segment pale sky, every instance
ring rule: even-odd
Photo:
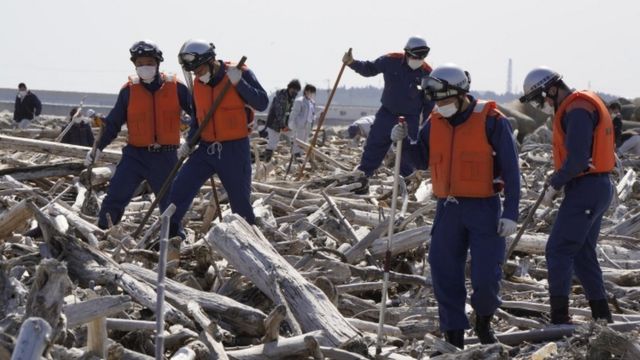
[[[631,97],[640,97],[640,49],[639,45],[640,1],[558,0],[520,1],[510,0],[459,1],[395,0],[326,0],[322,1],[268,0],[187,1],[149,0],[3,0],[0,6],[1,22],[0,87],[17,87],[18,82],[26,82],[31,89],[116,93],[134,68],[129,59],[128,49],[136,40],[151,39],[159,45],[165,58],[160,70],[181,74],[177,59],[177,51],[188,38],[201,38],[214,42],[220,59],[236,61],[244,54],[248,57],[247,63],[268,93],[283,86],[294,77],[322,88],[332,85],[339,70],[343,53],[351,46],[357,60],[371,60],[390,51],[401,51],[407,39],[415,34],[424,36],[432,50],[427,60],[432,66],[453,61],[471,72],[472,89],[505,92],[508,58],[514,59],[513,86],[519,92],[525,74],[535,66],[545,64],[562,73],[569,86]],[[364,78],[347,69],[340,85],[348,86],[383,85],[382,77]]]

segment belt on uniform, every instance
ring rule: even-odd
[[[172,151],[178,149],[179,145],[168,145],[152,144],[145,147],[139,147],[137,148],[144,149],[145,149],[150,152],[161,152]]]

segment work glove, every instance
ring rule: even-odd
[[[353,63],[354,59],[351,51],[347,51],[343,56],[342,61],[344,64],[349,65]]]
[[[22,119],[18,124],[18,128],[21,129],[25,129],[29,127],[31,123],[31,120],[27,119]]]
[[[517,228],[517,223],[514,221],[510,219],[505,218],[501,218],[499,221],[498,226],[498,235],[502,237],[507,237],[514,234],[516,232]]]
[[[397,142],[404,139],[404,138],[408,136],[408,131],[407,127],[403,124],[396,124],[392,129],[390,136],[390,137],[393,142]]]
[[[242,76],[242,70],[237,68],[238,67],[229,67],[226,73],[231,82],[234,86],[239,82]]]
[[[95,151],[95,153],[92,157],[92,151],[90,150],[87,154],[85,159],[84,162],[85,167],[87,167],[91,165],[93,163],[97,162],[100,158],[102,154],[102,151],[96,148]]]
[[[83,118],[81,116],[77,116],[73,118],[73,123],[75,124],[79,124],[83,122]]]
[[[177,154],[178,158],[185,158],[191,154],[192,150],[189,146],[188,142],[185,142],[181,144],[177,151]]]
[[[553,205],[553,201],[558,194],[562,189],[558,190],[557,190],[551,185],[549,185],[545,193],[542,202],[541,200],[541,205],[543,205],[546,207],[550,207]]]

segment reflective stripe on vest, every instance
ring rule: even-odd
[[[559,170],[567,159],[567,151],[565,145],[565,139],[566,135],[562,127],[562,120],[573,102],[579,99],[587,101],[594,106],[598,114],[598,123],[595,128],[593,133],[592,152],[590,162],[589,169],[580,175],[584,175],[590,173],[604,173],[612,171],[615,165],[613,123],[606,106],[595,93],[588,91],[575,91],[563,100],[557,112],[555,113],[553,123],[553,150],[554,166],[555,170]]]
[[[215,111],[211,119],[201,134],[201,139],[208,142],[235,140],[243,138],[249,135],[248,120],[248,116],[244,101],[240,96],[234,86],[230,86],[229,89]],[[203,122],[208,111],[226,83],[229,81],[227,75],[214,87],[204,84],[198,80],[194,81],[194,98],[196,109],[197,120],[199,125]]]
[[[486,119],[490,112],[497,113],[495,102],[478,100],[469,118],[463,123],[455,127],[451,126],[448,120],[436,112],[432,112],[430,119],[431,123],[429,145],[429,166],[431,170],[433,192],[439,198],[447,198],[447,196],[481,198],[493,196],[495,193],[493,185],[493,150],[486,136]]]
[[[162,72],[163,83],[159,89],[152,93],[132,77],[125,86],[129,87],[130,93],[127,111],[128,143],[133,146],[142,147],[154,144],[167,145],[180,145],[180,114],[181,110],[177,90],[177,82],[175,76],[166,75]]]

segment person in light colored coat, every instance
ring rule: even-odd
[[[303,96],[297,98],[294,103],[288,121],[289,127],[293,130],[289,133],[293,144],[292,147],[292,151],[295,157],[300,157],[302,150],[295,141],[295,139],[300,139],[301,141],[308,142],[310,131],[311,128],[315,119],[316,109],[315,101],[316,87],[310,84],[306,84],[303,91]]]

